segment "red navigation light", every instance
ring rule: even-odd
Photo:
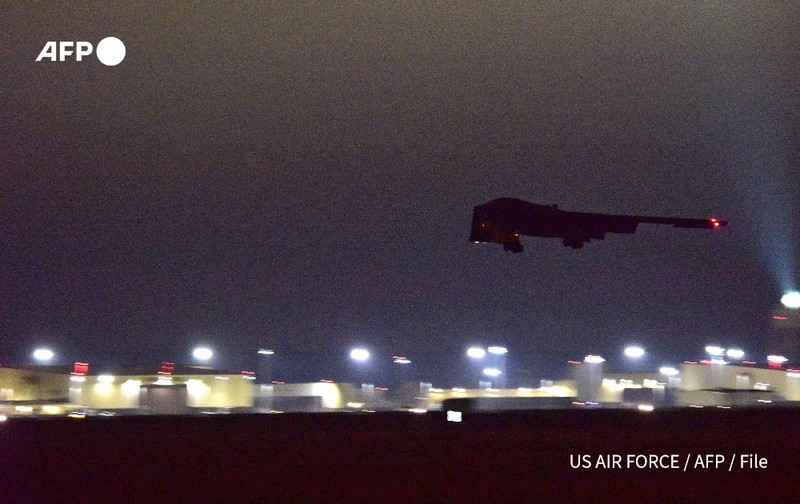
[[[719,220],[715,219],[710,219],[710,221],[713,227],[716,228],[720,227],[721,224]]]

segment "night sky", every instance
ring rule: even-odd
[[[285,378],[320,379],[346,365],[348,348],[362,343],[377,356],[408,355],[420,375],[435,381],[462,362],[468,344],[503,344],[509,348],[510,373],[544,376],[547,366],[590,353],[617,356],[626,343],[638,342],[649,351],[654,368],[670,359],[699,357],[705,344],[740,345],[757,361],[765,357],[772,313],[785,290],[797,286],[800,173],[800,5],[795,2],[236,2],[69,2],[71,6],[19,1],[0,8],[0,358],[25,360],[36,345],[50,345],[64,364],[74,360],[133,361],[189,360],[192,346],[205,342],[217,351],[219,365],[237,365],[263,346],[275,349]],[[522,255],[468,241],[472,207],[503,195],[579,211],[726,219],[728,227],[712,231],[641,225],[636,235],[613,235],[575,252],[556,239],[524,238]],[[98,40],[113,35],[124,41],[128,53],[120,66],[106,67],[93,55],[80,62],[35,62],[47,40]]]

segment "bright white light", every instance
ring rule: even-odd
[[[8,417],[5,415],[0,414],[0,422],[4,422],[7,421]]]
[[[74,376],[70,376],[70,381],[80,383],[87,381],[85,376],[76,376],[72,375]]]
[[[448,422],[462,422],[462,412],[458,411],[456,411],[448,410],[446,414],[448,416],[446,417]]]
[[[40,348],[33,351],[33,358],[41,362],[46,362],[51,360],[54,356],[54,352],[48,349]]]
[[[710,355],[715,356],[720,356],[724,355],[725,351],[725,349],[721,347],[714,345],[710,345],[705,347],[705,351]]]
[[[585,364],[586,363],[601,363],[605,361],[605,359],[598,355],[586,355],[584,359]]]
[[[115,377],[111,375],[101,375],[97,376],[97,381],[101,383],[113,383],[115,379]]]
[[[467,354],[470,358],[479,359],[483,358],[486,354],[486,352],[484,349],[477,347],[471,347],[467,350]]]
[[[733,349],[728,349],[726,352],[727,357],[734,359],[742,359],[744,356],[744,351],[740,349],[739,349],[731,348]]]
[[[274,355],[275,352],[273,350],[265,349],[260,349],[259,351],[258,349],[258,354],[263,355]]]
[[[800,292],[793,291],[785,294],[781,299],[781,303],[786,307],[792,309],[796,309],[800,308]]]
[[[664,366],[659,369],[660,373],[665,375],[668,376],[675,376],[679,374],[679,372],[676,368],[667,366]]]
[[[482,371],[484,375],[492,377],[496,377],[503,373],[502,372],[502,371],[496,368],[486,368]]]
[[[210,359],[213,355],[213,351],[206,347],[199,347],[194,349],[193,353],[193,357],[198,360],[202,361],[206,361]]]
[[[624,354],[628,357],[633,358],[637,358],[642,357],[645,353],[644,349],[640,347],[636,346],[629,346],[624,349]]]
[[[368,359],[370,355],[369,351],[365,349],[359,348],[355,348],[350,353],[350,357],[355,360],[360,361],[364,361]]]
[[[491,346],[487,349],[489,353],[491,353],[495,355],[503,355],[507,353],[509,353],[508,352],[507,348],[499,346]]]
[[[397,364],[410,364],[411,362],[409,359],[405,358],[398,358],[393,360],[393,362]]]
[[[768,355],[767,358],[768,362],[777,364],[781,364],[786,363],[788,359],[785,357],[781,355],[777,355],[771,354],[773,355]]]
[[[412,413],[418,414],[422,414],[427,413],[427,410],[423,408],[410,408],[408,411]]]
[[[650,412],[654,410],[654,409],[653,405],[647,404],[639,404],[636,408],[640,411]]]

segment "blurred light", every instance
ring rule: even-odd
[[[212,350],[206,347],[199,347],[194,349],[193,354],[192,354],[194,358],[202,361],[206,361],[210,359],[213,355]]]
[[[508,352],[507,348],[499,346],[491,346],[487,349],[489,353],[496,355],[503,355],[508,353]]]
[[[44,348],[40,348],[35,350],[32,354],[33,358],[41,362],[46,362],[51,360],[54,356],[54,352],[48,349]]]
[[[733,359],[740,359],[744,357],[744,351],[740,349],[736,349],[735,348],[731,349],[726,350],[726,356]]]
[[[369,351],[365,349],[359,348],[355,348],[350,353],[350,357],[355,360],[360,361],[364,361],[368,359],[370,355]]]
[[[70,376],[70,381],[75,382],[81,383],[86,381],[86,380],[85,376]]]
[[[772,354],[767,356],[767,361],[770,363],[781,364],[786,363],[788,359],[785,357],[781,355],[776,355]]]
[[[667,366],[666,366],[659,368],[659,372],[667,376],[674,376],[679,374],[679,372],[676,368]]]
[[[61,413],[61,409],[59,406],[51,405],[43,405],[42,408],[42,412],[48,414],[57,414]]]
[[[223,380],[221,381],[229,380],[230,378],[226,376],[215,376],[214,378],[217,380]]]
[[[429,391],[431,393],[435,393],[440,394],[438,393],[443,393],[443,389],[439,388],[430,388]]]
[[[478,347],[471,347],[467,350],[467,354],[470,358],[479,359],[483,358],[487,352],[483,349]]]
[[[644,349],[640,347],[636,346],[629,346],[624,349],[624,353],[627,357],[634,358],[638,358],[642,357],[645,353]]]
[[[462,422],[462,412],[458,411],[456,411],[448,410],[446,414],[447,421],[450,422]]]
[[[464,388],[460,388],[454,387],[453,389],[452,387],[452,392],[457,393],[466,393],[466,389]]]
[[[710,345],[705,347],[705,351],[710,355],[715,356],[720,356],[724,355],[725,351],[725,349],[721,347],[714,345]]]
[[[397,364],[409,364],[412,362],[404,356],[393,356],[393,362]]]
[[[503,373],[502,372],[502,371],[496,368],[486,368],[482,371],[484,375],[492,377],[496,377]]]
[[[348,402],[346,405],[347,407],[357,409],[361,409],[364,405],[364,403],[358,402]]]
[[[796,309],[800,308],[800,292],[793,291],[783,295],[781,299],[781,303],[786,307],[792,309]]]
[[[81,419],[85,418],[86,414],[83,412],[73,412],[68,415],[69,418],[76,418]]]
[[[15,411],[23,413],[29,413],[33,411],[33,408],[29,406],[16,406],[15,409]]]
[[[115,377],[111,375],[101,375],[97,376],[97,381],[101,383],[113,383],[115,379]]]
[[[585,364],[586,363],[601,363],[605,361],[605,359],[598,355],[586,355],[584,359]]]
[[[408,411],[412,413],[418,414],[422,414],[427,413],[427,410],[423,408],[410,408]]]
[[[0,414],[0,422],[4,422],[7,421],[8,417],[6,415]]]
[[[274,355],[275,352],[273,350],[265,349],[259,349],[258,352],[258,354],[263,355]]]
[[[654,409],[653,405],[649,404],[639,404],[636,408],[640,411],[650,412],[654,410]]]

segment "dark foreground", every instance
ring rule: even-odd
[[[706,408],[656,412],[605,410],[578,410],[464,414],[462,423],[446,422],[444,413],[248,415],[201,417],[146,417],[15,419],[0,423],[0,501],[5,502],[212,502],[706,502],[786,502],[800,495],[800,409],[724,410]],[[652,455],[658,456],[658,468],[637,468]],[[613,464],[617,454],[620,467],[602,468]],[[649,456],[628,459],[627,454]]]

